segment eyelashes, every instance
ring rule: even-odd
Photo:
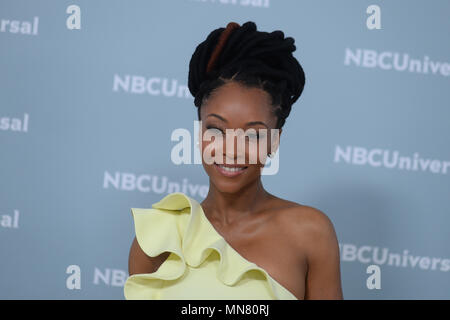
[[[263,134],[261,135],[255,128],[256,134],[252,133],[245,133],[246,138],[248,138],[251,140],[257,140],[267,137]],[[219,131],[224,136],[225,132],[226,131],[218,127],[211,125],[206,125],[206,129],[210,130],[210,129]]]
[[[210,130],[208,129],[214,129],[219,131],[223,134],[224,134],[224,130],[217,127],[210,125],[208,125],[207,124],[206,129]]]

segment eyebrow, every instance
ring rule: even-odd
[[[247,125],[254,125],[259,124],[264,125],[267,129],[268,127],[264,122],[260,121],[250,121],[252,122],[248,122]],[[215,117],[223,121],[224,122],[228,123],[228,121],[224,118],[217,114],[213,113],[212,113],[207,116],[208,117],[210,116]]]

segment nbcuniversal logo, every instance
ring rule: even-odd
[[[194,99],[193,98],[186,85],[180,83],[180,81],[176,79],[171,79],[155,76],[147,78],[139,75],[122,75],[114,74],[113,81],[113,86],[112,90],[115,92],[123,92],[133,94],[146,94],[154,96],[159,96]]]
[[[342,162],[353,165],[366,165],[374,167],[379,167],[409,171],[417,171],[430,172],[436,174],[447,174],[450,170],[450,161],[445,161],[434,159],[422,158],[417,151],[411,156],[401,155],[399,151],[375,148],[369,149],[357,146],[350,146],[342,147],[336,144],[334,155],[334,162],[338,163]]]
[[[346,47],[345,54],[344,65],[351,66],[349,65],[354,65],[358,67],[369,68],[378,68],[383,70],[406,71],[414,73],[437,75],[450,76],[450,63],[431,60],[428,56],[425,56],[421,59],[417,59],[410,57],[410,55],[406,53],[401,54],[397,52],[386,51],[378,52],[374,50],[364,49],[359,49],[353,50]]]

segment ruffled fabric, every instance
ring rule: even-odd
[[[262,274],[267,284],[272,299],[287,299],[298,300],[293,294],[275,280],[261,267],[247,260],[231,247],[215,229],[206,217],[199,202],[179,191],[168,195],[148,209],[134,208],[130,209],[134,217],[136,238],[143,251],[149,256],[154,257],[167,251],[172,253],[156,272],[144,274],[134,274],[127,279],[124,288],[125,299],[158,299],[164,281],[175,280],[183,277],[188,267],[197,268],[215,251],[219,254],[220,260],[217,271],[217,277],[224,285],[235,286],[248,271],[256,271]]]

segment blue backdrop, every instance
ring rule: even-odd
[[[326,213],[334,223],[340,246],[343,291],[345,299],[450,299],[450,40],[450,1],[395,1],[360,0],[332,1],[240,0],[102,1],[44,1],[2,0],[0,7],[0,298],[63,299],[123,299],[123,284],[127,277],[128,252],[135,233],[130,207],[149,207],[169,192],[182,191],[200,201],[208,191],[208,179],[201,165],[176,165],[171,160],[171,133],[182,127],[192,132],[197,111],[187,87],[188,64],[195,48],[213,30],[233,21],[240,23],[253,20],[261,31],[281,30],[296,40],[296,56],[305,70],[307,81],[303,95],[295,104],[284,128],[280,148],[280,168],[277,174],[262,177],[265,188],[279,197],[316,207]],[[368,265],[379,265],[381,273],[381,289],[368,289]],[[370,5],[378,5],[378,11],[367,10]],[[380,22],[380,28],[370,28],[376,22]]]

